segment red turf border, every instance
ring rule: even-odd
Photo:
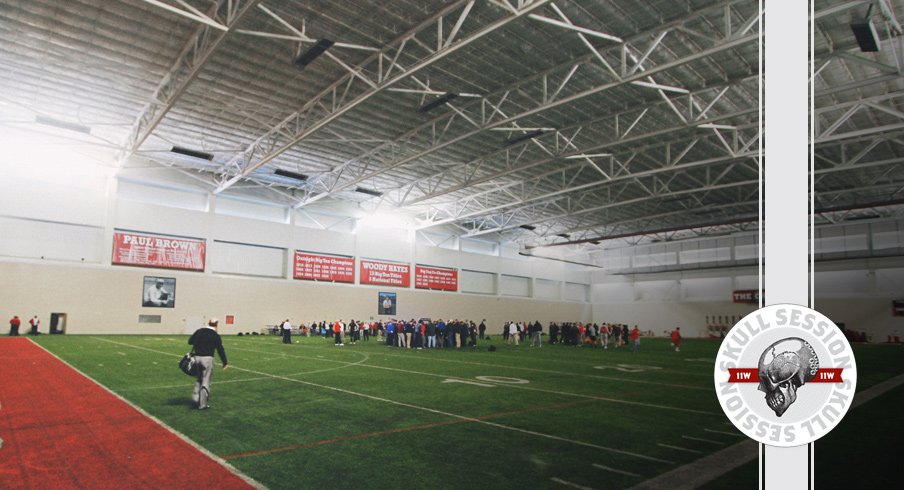
[[[224,466],[26,338],[1,338],[0,344],[0,486],[4,489],[130,489],[193,488],[243,489],[255,488]]]

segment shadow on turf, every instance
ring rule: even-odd
[[[174,406],[183,406],[187,408],[194,408],[195,404],[190,398],[182,397],[178,397],[176,398],[171,398],[167,400],[167,405]]]

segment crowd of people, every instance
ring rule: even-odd
[[[405,320],[398,319],[370,321],[350,320],[346,322],[341,319],[334,322],[323,321],[300,325],[298,331],[305,336],[322,336],[332,341],[337,346],[373,341],[385,343],[390,346],[412,349],[477,347],[478,341],[486,338],[487,328],[485,319],[478,324],[471,320],[434,320],[424,318]],[[590,324],[568,322],[564,323],[550,322],[547,327],[548,344],[581,347],[620,348],[629,346],[634,353],[640,349],[640,337],[653,335],[651,331],[641,332],[637,324],[631,329],[628,325],[616,323]],[[544,328],[540,321],[524,322],[506,321],[501,331],[503,342],[517,346],[529,342],[530,347],[542,347]],[[273,329],[274,333],[282,333],[283,343],[291,343],[292,324],[287,318]],[[676,328],[670,334],[672,345],[676,351],[680,351],[680,329]]]
[[[413,319],[407,320],[393,319],[385,321],[339,320],[332,322],[322,321],[299,325],[298,332],[305,336],[321,336],[330,340],[337,346],[373,341],[396,347],[421,349],[446,347],[453,348],[476,346],[479,339],[485,338],[487,326],[484,319],[479,324],[469,320],[462,321],[457,319],[447,322],[441,319],[436,320],[424,319],[417,320]],[[291,343],[292,325],[288,319],[279,324],[278,332],[282,333],[284,343]]]

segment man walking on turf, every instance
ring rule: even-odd
[[[671,336],[671,341],[674,347],[676,352],[680,352],[680,341],[681,343],[680,327],[676,327],[676,329],[672,331]]]
[[[217,318],[210,318],[207,326],[197,329],[188,340],[188,344],[193,345],[194,357],[201,367],[193,392],[192,398],[198,409],[203,410],[209,408],[209,400],[211,381],[214,364],[214,350],[219,356],[224,370],[228,368],[228,363],[221,337],[217,332],[218,322]]]

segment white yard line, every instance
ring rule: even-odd
[[[631,452],[543,433],[500,424],[430,408],[366,394],[340,388],[253,370],[230,365],[231,369],[247,372],[260,376],[273,378],[304,385],[333,391],[377,401],[405,407],[484,425],[558,441],[601,450],[656,462],[674,464],[671,461]],[[124,343],[101,339],[97,339],[104,341],[148,351],[179,357],[179,355]]]
[[[758,456],[758,444],[752,440],[746,439],[740,442],[688,464],[659,475],[634,487],[635,490],[671,490],[696,488],[705,484],[742,465],[755,460]],[[904,374],[889,379],[856,394],[851,409],[855,408],[887,392],[904,384]]]
[[[174,429],[159,419],[108,388],[61,358],[57,356],[39,344],[30,339],[29,340],[50,355],[112,395],[174,435],[222,466],[228,471],[244,481],[254,488],[266,490],[265,486],[238,470],[227,462],[198,444],[180,432]],[[129,344],[121,344],[131,347]],[[175,357],[182,357],[176,354]]]
[[[702,451],[671,445],[661,443],[657,443],[657,446],[690,453],[698,454],[702,454]]]
[[[556,374],[564,375],[572,377],[582,377],[615,381],[656,385],[704,391],[712,391],[712,387],[700,387],[694,386],[643,380],[638,380],[631,378],[624,378],[587,374],[579,372],[572,372],[516,366],[474,362],[448,359],[433,357],[428,358],[426,357],[417,358],[410,356],[396,354],[378,353],[374,355],[389,357],[394,357],[410,359],[419,359],[460,364],[492,367]],[[594,369],[592,365],[581,365],[582,368]],[[632,359],[625,359],[623,364],[629,364]]]
[[[641,477],[638,474],[609,467],[600,464],[594,463],[593,466],[600,469],[618,474],[634,477]]]
[[[550,481],[566,486],[573,488],[576,488],[582,490],[595,490],[591,487],[584,486],[565,480],[558,478],[554,477],[549,479]]]
[[[725,445],[725,443],[708,439],[701,438],[684,435],[682,435],[682,438],[689,440],[697,441],[719,445]]]
[[[529,387],[519,384],[501,383],[488,380],[488,382],[494,385],[508,388],[539,392],[550,394],[583,398],[621,404],[689,413],[704,415],[721,415],[716,412],[691,409],[624,400],[596,395],[588,395]],[[468,381],[472,381],[471,379],[439,374],[373,365],[362,365],[361,367],[427,376]],[[346,363],[349,361],[344,361],[306,357],[287,354],[283,353],[285,357],[341,363]],[[234,348],[231,350],[236,350],[260,353],[265,353],[265,352],[239,348]]]
[[[722,431],[710,429],[704,429],[704,431],[712,433],[727,435],[737,437],[745,437],[744,434],[739,433],[735,432]]]

